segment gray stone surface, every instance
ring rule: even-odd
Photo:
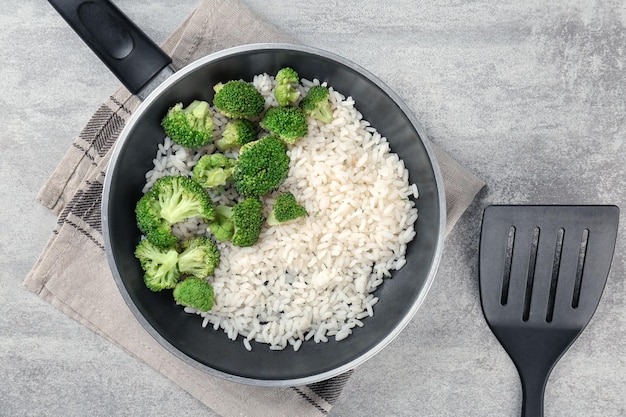
[[[533,0],[523,2],[454,0],[413,2],[409,0],[277,1],[246,0],[255,11],[302,42],[346,56],[381,77],[406,100],[433,140],[489,184],[449,236],[439,273],[425,304],[403,333],[382,352],[357,370],[330,415],[335,417],[372,416],[519,416],[521,390],[515,369],[485,324],[478,299],[477,252],[481,210],[490,203],[608,203],[626,206],[625,168],[626,104],[626,4],[622,1],[567,0],[556,2]],[[0,416],[211,416],[216,415],[158,373],[64,315],[23,288],[22,282],[54,228],[55,217],[34,201],[37,192],[98,104],[119,85],[45,1],[6,2],[0,13],[0,94],[1,145],[6,158],[0,166],[1,223],[0,292]],[[604,296],[590,325],[555,368],[546,391],[546,417],[596,416],[617,417],[626,415],[626,331],[624,234],[622,230]],[[197,1],[116,1],[154,39],[161,42],[191,12]]]

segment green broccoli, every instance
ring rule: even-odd
[[[228,180],[232,177],[236,160],[228,157],[220,153],[205,154],[198,160],[192,171],[192,178],[205,188],[215,188],[226,184]]]
[[[300,96],[300,91],[296,89],[296,88],[289,84],[285,84],[283,85],[277,85],[274,90],[274,96],[277,102],[281,106],[287,106],[297,101]]]
[[[261,196],[275,190],[278,186],[284,182],[288,175],[290,159],[287,153],[286,145],[278,138],[272,135],[268,135],[256,141],[251,142],[241,147],[234,173],[233,175],[235,187],[241,196],[247,197],[256,196]]]
[[[144,273],[144,281],[146,286],[151,290],[156,292],[165,289],[171,289],[175,287],[180,278],[180,273],[178,267],[178,253],[174,247],[161,248],[152,244],[148,239],[143,239],[137,245],[134,252],[135,257],[139,260]]]
[[[182,103],[178,103],[170,108],[162,120],[161,124],[166,134],[176,143],[187,148],[197,148],[207,144],[213,139],[213,128],[214,124],[209,107],[209,103],[205,101],[196,100],[184,108]]]
[[[300,91],[295,87],[299,82],[299,76],[296,71],[289,67],[285,67],[278,71],[275,77],[276,83],[277,84],[274,90],[274,95],[279,105],[286,106],[296,101],[300,96]]]
[[[224,206],[218,206],[216,210],[217,214],[214,220],[209,224],[209,228],[217,240],[224,242],[229,240],[236,246],[244,247],[254,245],[259,240],[259,236],[265,220],[263,216],[263,205],[258,197],[249,197],[243,199],[232,207]]]
[[[290,192],[285,192],[278,195],[275,200],[274,205],[267,219],[268,225],[273,226],[288,222],[307,215],[308,214],[304,206],[298,204],[294,195]]]
[[[219,83],[214,86],[215,96],[214,94],[213,103],[216,109],[225,116],[235,119],[252,119],[257,117],[261,114],[265,107],[265,100],[259,91],[250,83],[239,80],[233,80],[225,83]]]
[[[280,85],[289,84],[295,84],[299,83],[299,75],[293,68],[289,67],[283,67],[276,73],[275,78],[276,82]]]
[[[330,102],[330,96],[328,88],[320,85],[311,87],[306,96],[300,101],[300,108],[302,108],[307,116],[310,116],[324,123],[330,123],[333,118],[333,114]]]
[[[245,247],[251,246],[258,241],[262,228],[264,222],[263,207],[262,203],[258,197],[250,197],[244,199],[236,204],[232,209],[232,219],[234,227],[234,232],[231,240],[234,246]]]
[[[178,256],[178,268],[181,274],[189,274],[198,277],[203,278],[207,276],[212,275],[215,269],[219,265],[220,259],[220,253],[215,243],[209,238],[205,236],[197,236],[183,241],[181,245],[182,252]]]
[[[261,200],[257,197],[249,197],[243,199],[232,207],[224,206],[218,206],[216,210],[217,212],[216,219],[209,224],[209,228],[217,240],[224,241],[231,241],[235,246],[244,247],[251,246],[257,242],[264,222],[263,207]]]
[[[137,224],[138,228],[146,237],[153,244],[160,247],[166,247],[176,245],[177,239],[171,232],[171,225],[160,217],[160,213],[158,200],[156,194],[151,192],[146,192],[138,202],[135,209]]]
[[[239,119],[228,122],[225,127],[221,137],[214,142],[217,148],[223,152],[243,146],[245,144],[257,139],[257,130],[254,124],[250,121],[246,119]]]
[[[232,207],[222,205],[218,205],[215,210],[217,212],[214,220],[210,222],[208,226],[210,231],[218,241],[229,241],[232,239],[234,232],[234,226],[232,218]]]
[[[308,125],[305,113],[300,107],[282,106],[268,109],[264,117],[260,122],[261,127],[272,134],[277,136],[286,143],[293,144],[308,133]]]
[[[212,220],[215,215],[214,206],[212,201],[201,185],[189,177],[178,175],[176,176],[165,176],[156,180],[150,191],[156,193],[159,202],[160,216],[169,223],[173,225],[178,222],[194,217],[198,217],[208,220]]]
[[[171,234],[171,225],[193,217],[199,217],[206,220],[212,220],[215,216],[215,209],[212,201],[200,184],[189,177],[180,176],[164,176],[155,181],[152,187],[138,202],[135,209],[137,224],[140,231],[155,245],[163,247],[169,246],[176,242],[176,238]]]
[[[209,311],[213,307],[214,301],[214,293],[213,288],[205,279],[196,277],[189,277],[179,282],[174,289],[173,294],[175,301],[179,304],[186,307],[190,307],[203,312]]]

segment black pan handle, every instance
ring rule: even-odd
[[[109,69],[124,85],[131,93],[136,94],[157,74],[171,63],[171,58],[110,1],[106,0],[47,0],[57,11]]]

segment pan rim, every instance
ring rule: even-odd
[[[145,330],[162,346],[180,360],[211,375],[233,382],[249,385],[268,387],[284,387],[310,384],[334,377],[353,369],[369,360],[395,339],[416,314],[430,290],[439,266],[443,251],[446,227],[446,204],[442,173],[432,145],[424,130],[412,112],[398,95],[381,80],[370,72],[354,62],[330,52],[313,47],[283,43],[255,43],[228,48],[209,54],[181,68],[155,88],[138,107],[122,130],[115,144],[106,170],[103,187],[101,207],[102,232],[107,260],[116,285],[129,309]],[[108,203],[110,195],[112,176],[124,144],[143,114],[156,99],[180,79],[213,61],[239,54],[264,50],[280,50],[301,52],[330,60],[350,68],[374,84],[390,97],[408,119],[418,134],[427,154],[434,175],[439,207],[439,222],[434,253],[423,287],[405,315],[387,335],[363,354],[342,365],[327,371],[304,377],[289,379],[260,379],[229,374],[201,363],[182,352],[157,332],[142,314],[132,300],[117,267],[111,248],[111,236],[109,230],[109,212]]]

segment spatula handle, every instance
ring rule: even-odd
[[[547,383],[548,377],[543,371],[538,373],[530,374],[528,373],[520,375],[521,377],[523,398],[522,401],[522,417],[543,417],[544,399],[545,388]]]

